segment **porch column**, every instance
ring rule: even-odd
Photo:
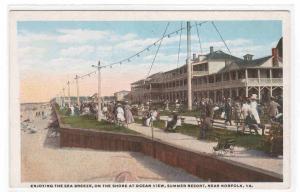
[[[230,87],[229,92],[229,97],[232,98],[232,89]]]
[[[258,83],[259,81],[258,90],[258,98],[260,102],[261,99],[261,90],[260,81],[261,83],[260,74],[260,69],[258,69],[257,73],[258,71]]]
[[[248,71],[249,70],[245,69],[245,73],[246,85],[246,97],[248,97]]]
[[[222,92],[221,96],[222,94],[222,100],[223,102],[224,94],[224,89],[222,89],[221,94]]]
[[[271,85],[270,90],[270,96],[273,96],[273,87]]]
[[[236,88],[236,95],[239,96],[239,88]]]
[[[235,71],[235,79],[238,80],[238,71]]]
[[[217,96],[216,98],[217,94],[216,90],[214,90],[214,103],[216,103],[216,102]]]

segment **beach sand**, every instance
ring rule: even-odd
[[[75,148],[59,148],[59,136],[55,136],[47,127],[49,122],[49,116],[45,119],[39,117],[35,117],[35,112],[30,109],[22,112],[22,119],[30,118],[33,122],[28,124],[38,132],[32,133],[27,130],[21,130],[21,181],[24,182],[120,182],[124,181],[133,182],[201,182],[202,180],[188,173],[181,169],[174,168],[152,158],[139,153],[127,152],[114,152]],[[49,115],[50,109],[43,110]],[[39,105],[36,110],[42,110]]]

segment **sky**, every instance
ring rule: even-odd
[[[48,101],[55,96],[62,95],[62,89],[66,88],[65,95],[67,95],[67,81],[72,82],[70,86],[70,95],[76,95],[76,87],[74,81],[75,74],[83,75],[94,70],[90,65],[96,65],[99,61],[104,65],[120,61],[128,58],[161,38],[167,26],[166,34],[186,26],[186,21],[162,21],[22,21],[17,23],[17,55],[20,68],[20,92],[21,102],[39,102]],[[214,22],[233,55],[240,57],[248,53],[254,55],[254,59],[269,55],[271,55],[271,48],[275,47],[282,34],[281,21],[215,21]],[[122,90],[130,90],[130,83],[145,78],[148,73],[159,44],[159,42],[149,50],[142,53],[137,57],[128,60],[120,65],[115,65],[110,68],[104,68],[101,73],[102,77],[102,95],[111,95],[115,92]],[[167,71],[185,63],[186,55],[186,30],[182,30],[180,42],[180,32],[162,40],[160,48],[150,74],[162,71]],[[192,53],[203,54],[209,52],[209,47],[213,46],[215,50],[221,50],[228,53],[227,49],[210,21],[198,26],[199,38],[197,34],[196,22],[200,23],[204,21],[191,21],[192,29],[191,28]],[[93,74],[79,80],[79,94],[85,96],[89,96],[97,92],[97,76]],[[202,53],[200,49],[199,36],[201,43]],[[177,57],[180,43],[179,59]]]

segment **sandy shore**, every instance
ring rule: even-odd
[[[177,169],[162,163],[150,157],[144,156],[140,153],[99,151],[93,150],[73,148],[58,148],[59,137],[52,134],[47,127],[49,120],[49,116],[45,119],[39,117],[35,117],[35,113],[32,110],[22,111],[23,119],[29,118],[34,121],[28,124],[38,132],[31,134],[28,130],[22,131],[21,140],[21,181],[24,182],[117,182],[126,181],[142,182],[200,182],[200,179],[187,173],[181,169]],[[44,111],[49,114],[49,109]],[[41,108],[36,109],[41,111]]]

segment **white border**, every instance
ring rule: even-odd
[[[257,6],[251,5],[242,6],[222,5],[213,6],[210,4],[211,5],[200,6],[196,9],[212,9],[217,10],[215,9],[224,10],[229,10],[227,9],[236,10],[246,10],[254,8],[254,9],[261,10],[276,10],[279,8],[278,6],[268,5],[261,5]],[[297,78],[293,72],[297,71],[300,68],[295,65],[292,65],[292,74],[291,72],[292,77],[292,81],[294,82],[292,85],[292,89],[293,91],[296,86],[294,85],[297,84],[293,81],[297,80],[298,83],[299,81],[299,75]],[[284,5],[279,7],[281,10],[284,9],[288,8],[290,10],[293,10],[292,9],[291,6]],[[97,9],[104,6],[92,6],[88,5],[90,6],[83,6],[86,8],[92,8],[90,7]],[[2,117],[7,117],[5,113],[1,111],[1,117],[4,122],[8,122]],[[51,8],[55,9],[59,8],[56,6],[44,6],[48,9],[52,9]],[[293,127],[292,131],[292,135],[295,140],[295,134],[297,133]],[[293,145],[291,145],[293,155],[296,152],[294,148],[295,146],[293,141]],[[2,42],[6,42],[7,42],[7,36],[2,39],[2,35],[1,33],[1,38]],[[3,53],[3,57],[1,58],[6,58],[7,61],[7,52],[1,52]],[[1,83],[1,88],[5,88],[1,90],[7,90],[7,84],[3,86]],[[4,142],[4,145],[0,145],[1,149],[1,150],[7,146],[7,142],[6,145]],[[292,114],[292,115],[295,114],[295,109],[291,108]],[[293,41],[294,39],[294,34],[295,34],[292,30],[292,35],[291,37]],[[295,97],[293,93],[292,96],[292,101],[295,101]],[[115,10],[117,8],[116,7],[112,5],[108,5],[109,8],[113,6]],[[7,73],[7,69],[5,66],[3,71],[2,69],[1,72],[6,71]],[[130,6],[133,7],[137,8],[141,5],[133,5],[135,6]],[[77,5],[78,9],[82,9],[81,5]],[[294,26],[295,23],[293,19],[292,21],[292,25],[290,26]],[[296,121],[294,118],[293,125],[296,125]],[[7,182],[5,183],[5,180],[0,180],[5,184],[7,184]],[[1,77],[7,77],[7,74],[5,74]],[[3,19],[7,18],[7,14],[6,16],[2,17]],[[6,80],[2,81],[3,83],[7,82],[7,78]],[[296,171],[292,172],[294,177]],[[4,173],[4,177],[0,177],[3,178],[7,178],[5,174]],[[193,5],[189,6],[186,6],[189,7],[196,7]],[[63,9],[67,9],[65,8],[70,6],[64,6]],[[175,8],[169,5],[168,6],[168,7],[172,7],[173,10]],[[299,95],[299,91],[295,93],[295,94]],[[1,99],[3,101],[7,101],[7,99]],[[294,14],[293,11],[292,12],[292,19]],[[292,56],[294,55],[293,52],[293,48],[292,51]],[[140,6],[145,7],[145,4]],[[292,47],[296,46],[293,43]],[[299,103],[294,103],[299,106]],[[124,8],[128,10],[129,7]],[[185,9],[186,7],[179,7]],[[4,98],[8,97],[7,96],[7,95],[3,97]],[[33,8],[31,6],[27,6],[31,8]],[[35,6],[33,7],[38,8],[39,7]],[[162,8],[162,5],[158,7]],[[294,61],[295,61],[294,57],[292,57]],[[5,141],[5,139],[1,140],[1,141]],[[177,5],[176,8],[179,8]],[[5,138],[5,134],[4,133],[4,138]],[[4,47],[5,47],[5,43],[4,43]],[[1,106],[5,106],[7,105],[3,105]],[[3,166],[6,167],[7,170],[7,166]],[[157,6],[153,6],[156,7],[157,9]],[[294,157],[295,159],[295,156],[291,156]],[[74,9],[74,8],[75,7],[71,8]],[[125,6],[120,6],[123,7]],[[299,32],[299,27],[298,30]],[[2,94],[1,97],[2,98]]]

